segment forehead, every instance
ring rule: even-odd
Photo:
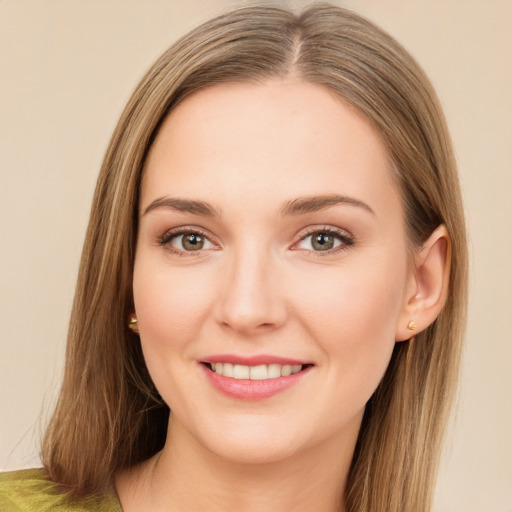
[[[149,153],[144,170],[141,207],[162,195],[187,196],[210,201],[225,207],[238,199],[247,208],[263,197],[268,205],[298,196],[336,193],[350,195],[372,203],[376,208],[385,207],[391,201],[400,209],[399,195],[393,175],[389,153],[381,138],[366,119],[350,104],[323,87],[294,80],[283,79],[255,85],[225,84],[209,87],[192,95],[172,111],[164,122]]]

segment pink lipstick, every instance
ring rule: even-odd
[[[201,362],[201,366],[210,383],[219,391],[229,397],[248,400],[258,400],[268,398],[288,389],[297,384],[308,374],[313,366],[312,362],[269,355],[262,355],[246,357],[224,354],[209,357]]]

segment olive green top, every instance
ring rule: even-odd
[[[49,480],[42,469],[36,468],[0,473],[0,512],[7,512],[122,512],[122,508],[114,491],[99,497],[93,497],[78,501],[72,500],[67,496],[59,491],[56,485]]]

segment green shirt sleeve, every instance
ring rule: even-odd
[[[41,468],[30,469],[0,473],[0,512],[119,512],[123,511],[114,492],[110,493],[98,498],[87,498],[76,502],[60,492],[55,484],[48,479]]]

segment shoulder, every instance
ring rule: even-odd
[[[86,512],[122,512],[119,502],[114,494],[98,498],[91,498],[79,501],[71,501],[69,497],[59,492],[57,486],[48,479],[42,468],[29,469],[0,473],[0,511],[5,512]]]

